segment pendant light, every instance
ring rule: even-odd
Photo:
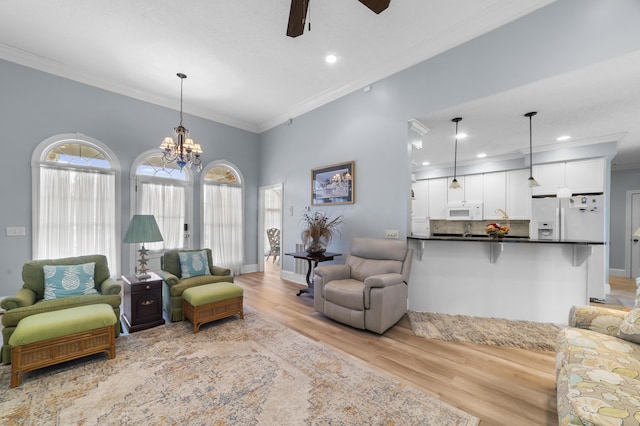
[[[523,115],[529,118],[529,121],[530,151],[529,155],[530,159],[529,166],[530,172],[530,176],[528,179],[528,186],[533,187],[540,186],[533,176],[532,169],[532,117],[538,113],[536,112],[530,112]]]
[[[457,155],[458,133],[458,124],[462,119],[461,117],[457,117],[450,120],[455,123],[455,138],[454,161],[454,177],[452,181],[449,186],[450,189],[458,189],[462,187],[457,180]]]
[[[180,122],[178,126],[174,128],[174,132],[177,138],[177,142],[170,136],[165,137],[160,147],[162,151],[162,166],[175,161],[181,170],[187,165],[199,172],[202,168],[202,162],[200,157],[203,153],[201,146],[193,141],[189,136],[189,130],[183,126],[183,81],[188,77],[182,73],[176,74],[180,79]]]

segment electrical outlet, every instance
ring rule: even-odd
[[[399,230],[385,230],[385,238],[390,239],[398,239],[399,237]]]
[[[7,227],[6,230],[6,236],[25,236],[25,227]]]

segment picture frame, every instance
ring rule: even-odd
[[[311,202],[312,206],[325,205],[352,204],[355,202],[355,195],[354,191],[355,185],[355,178],[354,161],[334,164],[311,170]]]

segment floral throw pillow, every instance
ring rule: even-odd
[[[48,300],[87,294],[94,294],[98,293],[95,287],[94,277],[95,261],[90,263],[74,265],[44,265],[43,268],[45,283],[44,300]]]
[[[200,251],[178,252],[181,268],[181,279],[192,277],[206,275],[211,275],[208,262],[207,253],[204,249]]]
[[[632,309],[626,316],[624,320],[619,327],[619,337],[625,340],[630,341],[636,343],[640,343],[640,309]]]

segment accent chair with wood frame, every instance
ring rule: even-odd
[[[394,240],[363,238],[355,238],[352,242],[351,252],[347,255],[344,265],[323,265],[315,268],[314,287],[314,308],[328,317],[353,327],[372,331],[381,334],[398,322],[407,311],[408,291],[408,282],[412,261],[413,251],[407,247],[405,242]]]
[[[6,297],[0,304],[5,311],[2,317],[3,330],[2,363],[7,364],[11,362],[11,348],[8,341],[21,320],[35,314],[49,312],[74,307],[98,304],[106,304],[111,306],[117,319],[120,317],[121,292],[122,286],[116,279],[110,277],[107,258],[103,255],[87,255],[57,259],[33,260],[24,264],[22,271],[23,286],[14,297]],[[83,294],[45,300],[45,278],[44,265],[63,266],[83,265],[91,262],[95,262],[93,279],[95,288],[94,294]],[[120,322],[117,320],[114,331],[115,338],[120,334]]]
[[[192,287],[214,283],[223,282],[233,283],[233,277],[230,269],[213,265],[211,249],[207,248],[206,249],[188,250],[172,250],[165,252],[161,258],[161,270],[156,273],[163,279],[162,289],[164,310],[168,315],[170,321],[182,321],[182,295],[185,290]],[[193,253],[202,251],[206,252],[210,275],[200,275],[183,278],[183,274],[181,266],[180,253]]]

